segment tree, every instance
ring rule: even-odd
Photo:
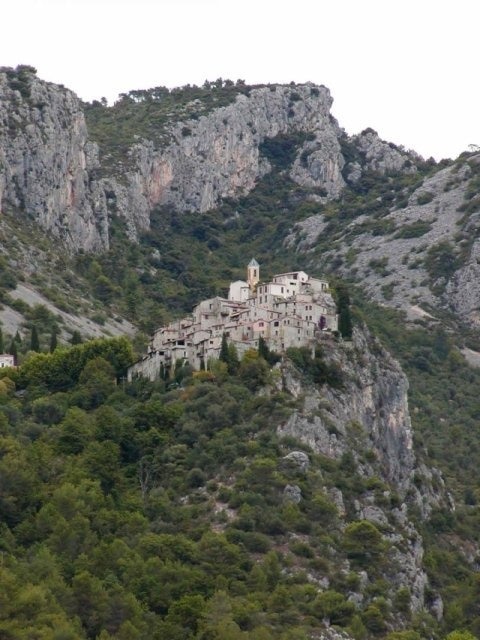
[[[314,602],[312,608],[314,614],[320,619],[328,618],[331,624],[343,626],[347,625],[355,611],[355,605],[351,602],[347,601],[344,595],[333,590],[329,590],[320,593]]]
[[[227,365],[228,371],[229,374],[233,375],[238,371],[239,361],[237,351],[233,344],[229,344],[225,332],[222,336],[222,339],[220,352],[219,359]]]
[[[219,356],[219,360],[228,364],[228,343],[227,338],[225,333],[224,332],[222,336],[221,347]]]
[[[18,356],[17,341],[16,343],[15,339],[12,339],[10,346],[8,350],[8,353],[14,356],[15,362],[16,364]]]
[[[31,333],[30,348],[31,351],[39,352],[40,350],[40,345],[38,333],[37,329],[35,325],[32,325]]]
[[[268,365],[264,359],[259,357],[258,351],[250,349],[245,352],[239,368],[239,374],[247,387],[253,391],[267,383],[269,371]]]
[[[0,328],[0,353],[4,353],[4,344],[3,333],[1,327]]]
[[[263,358],[268,364],[273,365],[280,360],[280,356],[277,354],[272,352],[269,348],[266,342],[261,335],[258,342],[258,351],[259,357]]]
[[[70,344],[75,345],[81,344],[83,341],[80,333],[78,330],[74,330],[71,336],[70,340]]]
[[[353,329],[350,310],[350,299],[347,287],[342,283],[337,285],[335,290],[336,292],[337,304],[339,315],[339,331],[342,336],[347,339],[351,338]]]
[[[50,342],[50,348],[49,346],[50,353],[53,353],[57,347],[57,329],[55,326],[52,330]]]
[[[345,550],[349,558],[357,563],[358,565],[363,567],[373,563],[386,550],[386,545],[378,528],[372,523],[366,520],[352,522],[345,528],[343,544]]]

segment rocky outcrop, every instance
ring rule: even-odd
[[[169,206],[178,211],[205,212],[215,207],[223,198],[247,194],[271,167],[261,152],[261,145],[266,139],[303,134],[305,139],[291,170],[291,177],[300,184],[318,189],[326,198],[337,197],[344,185],[341,171],[344,163],[338,139],[341,130],[329,113],[332,101],[328,88],[308,84],[301,86],[275,86],[252,89],[249,95],[239,94],[234,102],[199,118],[171,124],[169,132],[170,143],[158,150],[151,141],[145,140],[132,145],[122,164],[123,169],[105,177],[105,167],[100,167],[98,146],[89,140],[81,103],[73,93],[65,88],[41,81],[30,67],[3,68],[0,74],[0,200],[3,211],[30,215],[48,232],[63,239],[71,250],[100,250],[108,247],[109,215],[116,214],[124,219],[130,236],[135,239],[139,231],[149,228],[151,209],[159,205]]]
[[[152,143],[142,143],[134,146],[130,153],[131,169],[126,174],[129,185],[138,185],[147,205],[147,209],[159,204],[171,206],[177,210],[205,212],[215,207],[222,198],[240,196],[251,191],[260,177],[270,170],[270,163],[261,155],[261,144],[266,139],[302,133],[309,134],[310,141],[305,141],[291,171],[291,177],[300,184],[321,189],[327,197],[336,197],[344,186],[341,171],[343,164],[338,138],[340,131],[330,112],[332,100],[326,87],[307,84],[302,86],[286,86],[276,85],[251,90],[248,96],[239,93],[234,103],[216,110],[195,120],[187,120],[171,126],[170,131],[172,142],[162,150],[155,151]]]
[[[307,444],[314,452],[349,465],[365,483],[365,487],[347,507],[342,492],[337,486],[326,487],[325,490],[336,506],[339,517],[345,518],[347,511],[357,520],[368,520],[384,532],[385,539],[391,547],[391,563],[385,575],[395,590],[406,586],[411,594],[411,609],[418,612],[424,605],[424,594],[427,578],[422,566],[423,556],[422,538],[409,518],[407,504],[414,505],[426,518],[434,506],[445,505],[450,506],[439,472],[428,469],[417,461],[413,448],[411,421],[408,408],[408,380],[399,365],[365,329],[356,328],[351,343],[322,342],[322,352],[325,362],[342,370],[342,387],[336,388],[326,385],[298,386],[299,373],[288,360],[278,366],[281,372],[281,387],[298,398],[300,406],[278,429],[279,435],[292,437]],[[383,482],[383,491],[368,488]],[[390,501],[395,494],[395,507]]]
[[[313,387],[306,392],[303,387],[301,392],[304,396],[302,408],[292,414],[288,421],[278,429],[281,434],[300,438],[311,446],[313,450],[329,457],[339,458],[346,452],[352,450],[352,441],[363,442],[363,447],[370,450],[375,460],[375,473],[380,473],[385,481],[395,486],[396,491],[404,498],[411,488],[415,462],[413,450],[411,422],[408,407],[408,380],[398,364],[366,331],[355,330],[352,343],[345,343],[341,348],[331,341],[324,342],[322,350],[326,359],[340,368],[342,372],[343,386],[340,390],[327,385],[320,389]],[[288,363],[282,368],[283,385],[291,392],[298,394],[294,371]],[[367,462],[360,462],[361,467],[365,473],[371,473]]]
[[[379,137],[377,132],[372,129],[367,129],[356,135],[351,138],[351,142],[357,150],[362,159],[360,166],[361,170],[369,170],[384,174],[390,172],[398,172],[415,173],[416,171],[414,160],[421,161],[421,157],[417,153],[411,151],[407,152],[401,148],[391,143],[386,142]]]
[[[34,70],[28,67],[20,67],[15,71],[5,68],[0,69],[0,210],[15,215],[26,215],[38,222],[46,231],[62,239],[72,249],[100,250],[108,246],[108,224],[103,190],[90,180],[97,165],[96,145],[89,142],[84,116],[78,98],[70,90],[39,80],[35,75]]]
[[[342,229],[335,228],[336,242],[321,253],[321,258],[307,262],[309,267],[320,266],[330,271],[333,265],[340,274],[358,282],[372,300],[406,310],[409,317],[416,319],[427,315],[422,306],[435,316],[435,307],[450,311],[468,323],[478,325],[480,321],[480,243],[477,238],[480,227],[480,204],[479,191],[480,154],[468,156],[423,178],[412,180],[413,189],[405,189],[399,205],[393,178],[391,192],[386,189],[371,205],[372,214],[364,213],[345,222]],[[286,245],[306,253],[313,252],[329,233],[328,221],[323,214],[318,213],[298,223],[285,240]],[[394,150],[392,158],[400,161]],[[398,201],[390,205],[392,198]]]
[[[217,206],[222,199],[241,196],[252,190],[260,177],[272,168],[262,149],[262,144],[266,139],[294,138],[298,147],[293,164],[286,168],[291,179],[303,187],[312,189],[320,200],[338,197],[345,185],[342,173],[345,162],[339,141],[344,135],[330,112],[332,99],[327,88],[308,83],[304,85],[277,85],[255,88],[237,95],[234,102],[199,117],[170,124],[162,148],[156,148],[152,141],[141,140],[132,145],[121,162],[114,168],[100,166],[98,146],[89,140],[81,103],[75,95],[64,87],[40,81],[31,67],[19,67],[15,70],[3,67],[0,73],[0,200],[3,211],[18,215],[29,215],[48,232],[62,239],[71,250],[97,251],[109,247],[109,217],[114,214],[124,219],[130,236],[135,239],[140,231],[149,228],[151,210],[160,204],[181,212],[191,211],[203,213]],[[362,139],[369,161],[391,166],[397,161],[393,149],[387,154],[381,144],[370,141],[370,147]]]

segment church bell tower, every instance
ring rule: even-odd
[[[247,282],[252,292],[259,281],[259,273],[260,269],[259,264],[254,258],[248,263],[247,272]]]

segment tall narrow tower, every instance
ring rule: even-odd
[[[259,273],[260,269],[259,264],[254,258],[248,263],[247,272],[247,282],[252,292],[256,285],[259,281]]]

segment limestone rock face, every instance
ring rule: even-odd
[[[310,141],[304,143],[301,151],[308,154],[305,167],[297,157],[290,176],[300,184],[322,188],[329,198],[338,195],[344,184],[341,172],[343,164],[338,137],[340,131],[330,112],[332,101],[328,89],[308,84],[294,87],[278,85],[251,90],[249,96],[239,94],[234,103],[194,120],[179,122],[171,128],[172,143],[157,152],[149,142],[136,145],[131,152],[134,169],[126,174],[130,184],[135,183],[135,176],[149,208],[158,204],[172,205],[176,210],[205,212],[215,207],[222,198],[240,196],[252,190],[257,180],[270,169],[269,162],[261,155],[260,146],[264,140],[293,134],[309,134]]]
[[[16,72],[4,68],[0,69],[0,210],[29,216],[50,233],[61,238],[72,249],[99,250],[108,246],[108,224],[103,192],[91,184],[92,173],[98,164],[96,145],[88,141],[86,125],[80,102],[71,91],[37,79],[32,69],[19,67]]]
[[[326,386],[319,392],[316,388],[306,393],[303,410],[294,412],[286,423],[278,429],[281,434],[300,438],[311,446],[313,450],[333,458],[339,458],[352,448],[352,439],[363,439],[373,451],[383,478],[390,483],[404,496],[410,488],[415,462],[412,445],[412,431],[407,398],[408,380],[398,364],[367,332],[355,330],[352,344],[340,349],[333,344],[324,344],[323,349],[344,373],[345,387],[341,390]],[[288,390],[296,374],[287,368],[283,373],[284,384]]]
[[[288,170],[291,178],[299,184],[316,190],[326,199],[338,196],[345,184],[342,175],[344,161],[338,140],[343,133],[330,113],[332,101],[328,88],[311,84],[292,86],[275,85],[251,89],[248,95],[238,94],[234,102],[198,118],[170,124],[168,135],[169,142],[159,149],[149,140],[138,141],[130,147],[119,169],[108,169],[99,163],[99,147],[89,139],[81,102],[72,92],[60,86],[41,81],[31,67],[2,68],[0,72],[0,201],[3,212],[30,216],[47,231],[62,239],[70,250],[100,251],[109,245],[109,217],[114,214],[124,219],[130,238],[135,239],[141,231],[149,228],[151,210],[158,205],[165,205],[179,212],[206,212],[218,205],[222,198],[242,196],[252,190],[258,179],[272,168],[262,149],[262,143],[277,136],[294,137],[299,145],[296,159]]]
[[[348,506],[358,520],[369,520],[385,532],[385,538],[391,546],[394,560],[388,578],[394,590],[405,586],[410,590],[412,611],[420,611],[424,605],[424,591],[428,580],[422,566],[423,550],[422,538],[408,517],[407,503],[413,504],[425,518],[433,507],[441,505],[451,508],[446,490],[433,488],[444,486],[437,470],[430,470],[416,460],[413,448],[412,428],[408,407],[408,381],[400,366],[365,329],[356,327],[351,343],[338,343],[325,341],[322,345],[322,354],[327,363],[338,365],[342,372],[343,385],[336,389],[327,385],[303,386],[303,396],[299,396],[297,386],[298,373],[287,360],[280,365],[283,389],[302,399],[301,405],[278,429],[279,435],[293,437],[310,446],[313,451],[345,464],[347,458],[368,487],[368,479],[384,482],[383,494],[366,489]],[[346,513],[345,498],[335,486],[325,490],[337,507],[339,516],[344,519]],[[389,502],[394,493],[401,506],[393,509]],[[418,487],[418,477],[424,478],[425,486]]]
[[[478,326],[480,322],[480,242],[478,238],[480,227],[480,199],[478,191],[478,176],[480,172],[480,153],[459,159],[454,163],[417,180],[412,176],[412,188],[400,205],[389,205],[388,199],[393,192],[377,198],[375,203],[384,210],[381,217],[363,214],[349,220],[342,232],[336,231],[337,240],[334,248],[327,247],[315,264],[316,268],[336,269],[344,276],[355,279],[372,300],[407,311],[409,319],[423,318],[435,313],[434,308],[440,308],[453,312],[464,322]],[[297,223],[285,240],[286,246],[307,254],[315,249],[328,232],[327,219],[319,212]],[[398,150],[392,149],[369,133],[366,138],[373,143],[369,148],[362,136],[352,138],[366,154],[366,162],[372,162],[377,171],[398,169],[406,160]],[[409,166],[400,170],[407,173],[413,169]],[[429,308],[428,314],[422,307]],[[306,264],[313,267],[312,261]]]
[[[452,309],[461,316],[470,320],[474,325],[480,326],[480,242],[477,238],[473,242],[468,259],[466,264],[457,271],[446,287],[446,298],[449,302]],[[480,227],[480,214],[476,216]]]
[[[290,467],[297,470],[301,473],[305,474],[308,470],[310,466],[310,461],[308,456],[305,452],[299,451],[292,451],[283,458],[286,467]]]
[[[364,160],[364,168],[376,171],[382,174],[387,172],[396,171],[415,172],[416,168],[412,161],[413,158],[420,159],[418,155],[412,152],[407,152],[393,144],[383,141],[373,129],[367,129],[366,130],[352,137],[351,141],[357,148]],[[352,171],[358,171],[359,167],[352,165]]]

